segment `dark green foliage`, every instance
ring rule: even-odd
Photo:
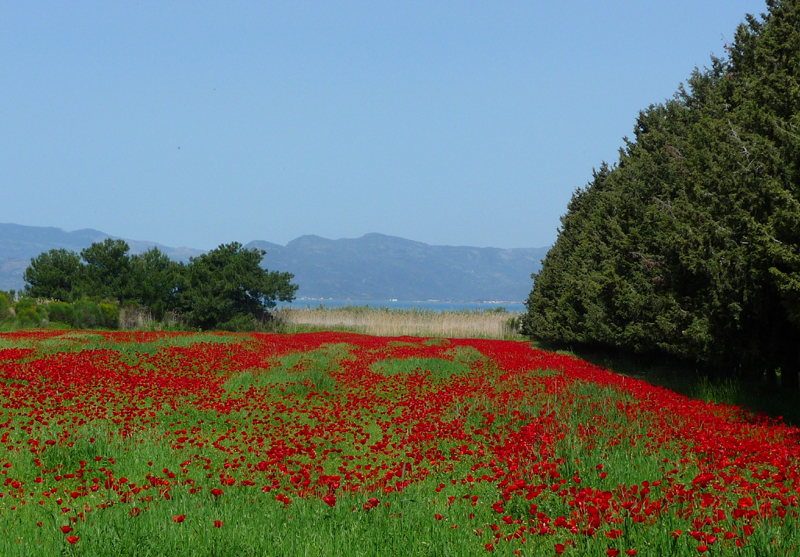
[[[116,240],[108,238],[102,242],[93,243],[90,247],[81,250],[81,256],[85,263],[85,272],[86,290],[90,295],[110,299],[115,299],[123,302],[130,297],[132,262],[129,254],[130,248],[124,240]]]
[[[293,277],[290,273],[268,272],[259,266],[265,252],[257,249],[244,249],[240,243],[223,244],[206,254],[191,259],[190,264],[185,267],[179,291],[182,309],[190,324],[205,329],[218,327],[237,329],[241,327],[243,316],[261,319],[269,315],[265,312],[276,305],[276,300],[291,301],[298,287],[290,283]]]
[[[177,301],[177,288],[182,270],[182,265],[173,261],[165,254],[156,248],[153,248],[140,255],[134,255],[130,261],[130,287],[129,292],[130,300],[148,308],[153,314],[156,319],[161,319],[166,312],[176,307]]]
[[[171,311],[183,312],[191,325],[205,329],[252,330],[269,315],[266,311],[276,306],[276,300],[291,301],[298,287],[290,283],[293,275],[287,273],[269,272],[259,267],[265,251],[244,248],[238,243],[227,244],[191,260],[188,266],[174,262],[156,248],[139,255],[129,256],[130,247],[122,240],[107,239],[81,251],[81,255],[63,250],[52,250],[33,259],[25,273],[27,297],[54,300],[47,305],[51,321],[79,328],[119,328],[120,306],[145,308],[158,321]],[[48,316],[43,308],[24,306],[23,311],[25,323],[39,325]],[[0,320],[8,312],[0,301]],[[97,300],[106,300],[114,303],[98,303]]]
[[[233,332],[246,332],[251,331],[264,330],[264,324],[257,318],[253,315],[247,314],[238,314],[228,321],[218,324],[214,328],[219,330]]]
[[[780,369],[783,384],[796,385],[800,360],[800,84],[800,5],[795,1],[772,1],[762,21],[750,16],[738,30],[727,60],[712,59],[711,68],[696,71],[673,99],[639,113],[632,141],[627,140],[616,167],[603,166],[586,188],[576,192],[562,221],[559,237],[535,278],[522,331],[536,338],[553,342],[601,346],[641,353],[666,353],[753,378]]]
[[[53,249],[31,259],[31,263],[24,273],[23,277],[26,283],[25,295],[37,298],[51,299],[69,302],[80,297],[83,283],[83,267],[79,256],[74,252],[63,249]]]

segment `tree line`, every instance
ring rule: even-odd
[[[523,323],[523,332],[537,339],[562,344],[585,345],[638,353],[667,354],[715,369],[720,373],[750,378],[779,378],[782,384],[797,390],[800,365],[800,77],[800,3],[795,0],[768,0],[766,15],[745,17],[723,58],[712,57],[710,67],[695,70],[673,98],[639,112],[632,139],[625,138],[617,164],[600,166],[587,186],[574,192],[554,243],[534,281]]]
[[[246,249],[239,243],[224,244],[185,263],[174,261],[155,247],[141,254],[131,254],[129,245],[125,241],[111,238],[95,243],[78,253],[64,249],[52,249],[32,259],[23,276],[25,283],[24,295],[29,298],[47,299],[67,304],[89,299],[108,300],[120,305],[139,305],[150,311],[156,319],[162,319],[167,312],[178,312],[189,326],[205,330],[219,328],[241,328],[269,317],[268,311],[279,301],[292,301],[299,286],[290,283],[294,276],[290,273],[264,270],[260,264],[266,252],[256,249]]]

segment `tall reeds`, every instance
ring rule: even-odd
[[[517,330],[518,321],[521,313],[494,310],[476,311],[467,310],[438,312],[425,309],[392,309],[383,307],[361,306],[347,306],[339,308],[329,308],[322,306],[315,308],[298,309],[285,307],[272,312],[282,329],[291,332],[307,329],[327,329],[344,330],[382,336],[429,336],[459,338],[515,338],[520,336]]]

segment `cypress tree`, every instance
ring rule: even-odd
[[[664,353],[704,363],[739,375],[758,376],[780,369],[783,383],[796,389],[800,364],[800,82],[800,7],[797,1],[771,1],[760,20],[750,15],[738,29],[726,59],[712,58],[710,67],[695,71],[672,99],[640,112],[632,140],[626,140],[616,166],[602,166],[588,186],[574,193],[556,242],[535,279],[522,329],[534,338],[557,342],[597,345],[630,351]]]

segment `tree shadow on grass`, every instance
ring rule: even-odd
[[[726,375],[723,370],[713,369],[695,362],[686,361],[664,355],[644,354],[633,354],[590,346],[567,346],[538,342],[534,345],[544,350],[567,353],[625,376],[643,380],[696,399],[740,406],[757,414],[762,413],[774,418],[779,418],[789,425],[800,426],[800,392],[787,391],[766,377],[762,380],[745,380],[732,374]]]

